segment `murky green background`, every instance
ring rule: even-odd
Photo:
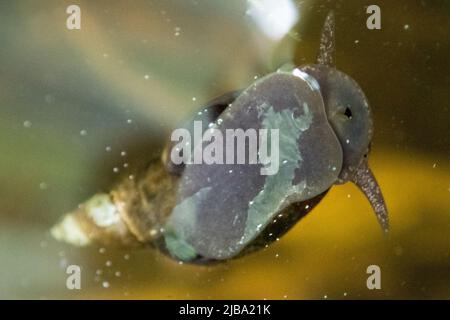
[[[382,15],[382,30],[366,29],[366,7],[373,1],[294,1],[299,21],[282,40],[271,40],[246,11],[259,1],[231,0],[77,1],[82,11],[82,31],[68,31],[65,26],[69,1],[0,1],[0,298],[254,298],[259,299],[450,298],[450,177],[449,138],[450,66],[450,1],[378,0]],[[163,139],[170,128],[211,98],[227,91],[248,86],[256,76],[262,76],[292,59],[299,65],[315,61],[323,19],[331,7],[337,15],[337,67],[357,80],[369,98],[375,119],[375,137],[370,161],[384,193],[391,215],[392,230],[389,238],[383,238],[368,203],[353,185],[336,186],[315,210],[280,241],[266,250],[235,261],[212,267],[180,265],[151,250],[79,249],[53,242],[47,231],[63,213],[71,210],[95,192],[107,190],[118,178],[158,153]],[[70,263],[82,266],[82,291],[67,291],[65,269]],[[380,265],[382,273],[382,290],[368,291],[366,268],[372,264]]]

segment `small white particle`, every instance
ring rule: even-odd
[[[105,288],[109,288],[110,285],[109,282],[105,281],[102,283],[102,286]]]
[[[83,130],[80,131],[80,135],[82,136],[86,136],[87,135],[87,131],[83,129]]]
[[[26,128],[30,128],[32,126],[32,122],[28,120],[27,120],[23,122],[23,126]]]
[[[107,261],[106,261],[105,265],[108,267],[112,266],[112,262],[109,260]]]
[[[67,259],[63,258],[61,260],[60,258],[59,264],[61,268],[65,269],[67,267],[68,263]]]
[[[127,123],[130,124],[134,121],[131,119],[127,119]]]
[[[106,251],[106,249],[102,247],[100,248],[99,249],[99,253],[104,254]]]
[[[39,185],[39,189],[42,190],[46,190],[48,187],[47,183],[43,182],[42,181]]]
[[[105,150],[108,152],[111,152],[112,149],[111,146],[106,146]]]
[[[119,154],[123,157],[125,157],[127,155],[126,151],[123,151]]]
[[[55,100],[54,96],[50,94],[46,94],[48,95],[45,95],[44,99],[46,103],[50,104],[54,102]]]
[[[125,254],[124,256],[124,260],[129,260],[130,259],[130,255],[129,254]]]
[[[403,30],[409,30],[410,26],[407,24],[405,24],[403,28],[405,29]]]
[[[192,101],[196,101],[197,100],[196,97],[192,97]]]
[[[128,179],[129,177],[129,180],[134,180],[134,175],[129,175]]]
[[[115,274],[116,277],[120,277],[121,276],[121,272],[120,271],[116,271]]]
[[[359,43],[359,40],[355,40],[354,43],[357,44]]]
[[[144,74],[144,79],[147,80],[151,77],[147,74],[145,76]]]
[[[119,168],[118,167],[114,167],[113,170],[114,173],[118,173],[119,172]]]

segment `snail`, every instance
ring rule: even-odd
[[[265,247],[283,235],[322,200],[332,186],[352,182],[358,186],[370,202],[383,231],[388,232],[388,212],[378,184],[367,163],[373,132],[373,122],[367,99],[356,81],[334,67],[334,16],[332,12],[325,19],[317,63],[272,73],[257,80],[244,90],[227,93],[212,101],[192,118],[184,127],[191,132],[195,122],[200,120],[204,128],[223,132],[229,129],[277,129],[279,133],[279,171],[272,175],[261,175],[264,164],[175,163],[172,155],[182,155],[174,141],[168,141],[160,161],[153,161],[145,171],[122,181],[108,194],[97,194],[65,217],[50,231],[56,239],[80,246],[91,244],[134,246],[150,245],[179,261],[195,263],[210,263],[236,258]],[[194,145],[194,154],[200,148]]]

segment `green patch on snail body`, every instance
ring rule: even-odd
[[[194,230],[196,226],[196,211],[199,203],[201,203],[207,196],[211,189],[209,186],[201,189],[193,195],[185,199],[173,209],[173,211],[165,227],[165,242],[169,253],[175,257],[184,261],[189,261],[193,259],[197,256],[197,252],[186,240],[186,229],[190,230]],[[185,228],[175,228],[180,225],[185,226]],[[184,222],[180,224],[180,221]]]
[[[182,238],[176,234],[176,232],[172,229],[165,229],[165,242],[167,249],[171,255],[182,261],[190,261],[196,258],[197,254],[196,250],[190,245]]]
[[[303,108],[304,114],[295,119],[292,110],[287,109],[280,112],[275,112],[272,106],[263,105],[263,112],[259,115],[263,117],[262,124],[263,128],[268,129],[279,129],[279,158],[282,162],[278,174],[267,176],[264,187],[252,201],[250,201],[244,234],[240,242],[244,244],[252,240],[258,233],[263,228],[271,221],[274,215],[282,209],[285,204],[285,200],[294,194],[299,195],[305,190],[306,186],[305,182],[295,185],[292,184],[295,174],[295,170],[301,167],[302,157],[298,145],[298,140],[303,132],[309,129],[313,119],[313,116],[305,102]]]

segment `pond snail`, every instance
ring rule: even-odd
[[[277,71],[256,81],[245,90],[228,93],[212,101],[184,126],[192,131],[192,122],[200,120],[206,126],[214,123],[214,130],[261,128],[277,128],[279,132],[279,155],[282,162],[277,173],[273,175],[260,175],[261,164],[174,164],[170,156],[174,151],[174,142],[168,143],[160,161],[155,161],[141,174],[132,179],[124,179],[108,194],[97,194],[51,229],[51,233],[56,239],[80,246],[91,244],[132,246],[137,245],[151,245],[177,260],[195,263],[221,261],[241,256],[264,247],[280,237],[318,204],[332,186],[350,181],[356,184],[369,200],[384,231],[388,232],[388,214],[380,189],[368,165],[367,159],[373,132],[372,116],[366,97],[356,82],[347,75],[333,67],[334,41],[334,15],[330,12],[325,21],[317,64],[308,65],[288,71]]]

